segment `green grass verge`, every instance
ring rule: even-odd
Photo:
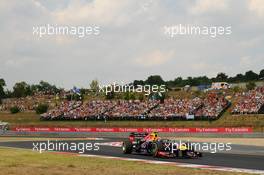
[[[27,150],[3,148],[0,147],[0,174],[6,175],[7,174],[20,174],[33,175],[37,174],[42,175],[46,174],[53,175],[74,175],[92,174],[105,175],[139,175],[143,174],[154,175],[160,174],[165,175],[173,175],[177,174],[186,175],[192,174],[193,175],[205,174],[210,175],[214,175],[218,174],[220,175],[243,174],[239,173],[216,171],[187,168],[183,168],[166,165],[161,165],[143,164],[139,162],[126,161],[106,159],[101,158],[81,157],[66,155],[43,153],[42,154],[35,152]]]
[[[46,127],[44,126],[53,127],[253,127],[255,131],[259,131],[264,132],[264,115],[246,115],[236,116],[230,115],[227,111],[221,118],[215,121],[156,121],[107,121],[106,123],[103,121],[40,121],[38,115],[34,113],[22,113],[14,114],[4,113],[0,113],[0,121],[10,122],[11,127],[15,127],[28,126],[26,127],[35,126],[39,126]]]

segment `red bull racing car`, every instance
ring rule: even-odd
[[[129,138],[123,142],[122,147],[123,153],[126,154],[136,153],[139,154],[150,155],[154,157],[175,158],[195,158],[202,157],[202,153],[196,151],[192,148],[191,148],[189,143],[181,143],[166,139],[160,139],[157,132],[147,133],[141,133],[134,132],[130,133]]]

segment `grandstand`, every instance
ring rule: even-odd
[[[0,106],[0,112],[7,111],[11,108],[16,106],[17,107],[18,107],[21,112],[33,111],[38,105],[43,103],[47,104],[51,107],[54,107],[54,105],[52,102],[54,98],[54,96],[50,94],[44,94],[38,93],[40,94],[37,94],[30,96],[18,98],[10,98],[2,99],[2,103]]]
[[[219,91],[210,91],[202,95],[194,95],[190,92],[187,93],[191,95],[178,95],[170,96],[162,101],[158,100],[142,99],[144,100],[125,100],[121,99],[103,100],[99,98],[89,99],[81,101],[71,100],[63,98],[56,100],[56,95],[47,95],[39,94],[31,96],[19,98],[10,98],[4,99],[2,104],[0,106],[0,111],[7,112],[11,107],[16,106],[20,109],[21,112],[33,111],[40,103],[48,104],[50,110],[46,113],[41,115],[41,120],[120,120],[186,120],[190,119],[199,120],[213,120],[217,119],[230,107],[232,102],[232,106],[230,110],[231,114],[237,114],[241,115],[252,114],[264,114],[264,86],[260,86],[253,90],[234,93],[230,90],[224,91],[224,93]],[[225,95],[232,96],[232,100],[231,101],[227,100]]]
[[[198,97],[191,99],[167,99],[163,102],[155,100],[144,101],[134,100],[111,100],[100,100],[90,101],[82,104],[80,101],[68,102],[62,102],[61,105],[54,109],[49,111],[41,116],[42,120],[106,120],[184,120],[188,119],[189,115],[193,116],[193,119],[217,119],[229,105],[231,103],[223,97],[218,95],[214,93],[210,93],[203,99]]]
[[[238,93],[234,96],[236,96],[236,101],[234,106],[232,110],[232,114],[264,114],[264,87],[258,87],[257,89],[251,90],[247,92]]]

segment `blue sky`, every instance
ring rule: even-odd
[[[101,84],[116,82],[129,82],[136,79],[144,79],[153,74],[160,74],[166,81],[179,76],[183,77],[205,75],[210,77],[215,76],[219,72],[225,72],[230,76],[250,70],[257,72],[264,68],[264,53],[263,49],[264,43],[264,1],[260,0],[183,0],[93,0],[45,0],[41,1],[33,0],[22,1],[18,0],[0,1],[0,35],[1,39],[0,46],[0,76],[6,80],[8,87],[12,87],[15,82],[24,80],[29,83],[37,83],[41,80],[45,80],[62,87],[70,88],[74,85],[81,87],[88,87],[91,80],[98,79]],[[88,26],[93,25],[100,26],[100,35],[95,37],[76,38],[69,36],[46,36],[40,39],[32,34],[33,26],[49,24],[76,26]],[[213,38],[209,36],[181,36],[173,38],[169,38],[164,35],[164,26],[171,26],[179,24],[206,26],[232,26],[232,34]]]

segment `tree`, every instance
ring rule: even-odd
[[[248,90],[253,90],[256,86],[257,85],[253,82],[250,82],[246,84],[247,91]]]
[[[11,98],[12,96],[12,91],[11,91],[7,89],[5,92],[5,98]]]
[[[23,81],[24,82],[19,82],[14,85],[13,90],[13,96],[17,98],[24,97],[25,97],[32,94],[30,86],[25,82]]]
[[[201,76],[199,77],[195,77],[193,78],[194,80],[197,84],[198,85],[206,85],[211,84],[211,80],[206,76]]]
[[[6,95],[4,91],[4,86],[6,86],[5,80],[1,78],[0,81],[0,103],[2,98],[3,99],[5,96]]]
[[[56,94],[60,92],[61,92],[62,89],[57,88],[55,85],[51,85],[51,84],[45,81],[42,80],[38,83],[40,84],[34,84],[30,86],[30,90],[32,94],[36,93],[37,92],[42,92],[46,94]]]
[[[6,86],[5,80],[1,78],[0,81],[0,86]]]
[[[129,92],[125,92],[123,96],[124,100],[130,100],[130,96]]]
[[[49,106],[46,104],[39,104],[36,108],[35,110],[37,114],[42,114],[47,112]]]
[[[98,91],[99,93],[99,84],[98,80],[94,79],[96,80],[92,80],[92,82],[90,84],[90,88],[92,91],[97,93]]]
[[[250,70],[251,71],[246,72],[245,75],[245,80],[247,81],[251,81],[258,80],[259,76],[259,75],[254,72]]]
[[[156,75],[151,75],[153,76],[149,76],[145,82],[145,84],[152,85],[159,85],[157,86],[164,85],[165,84],[164,80],[160,77],[162,76]]]
[[[259,74],[259,79],[262,79],[263,81],[264,77],[264,69],[262,69]]]
[[[80,90],[80,95],[83,96],[86,94],[86,89],[82,88]]]
[[[238,82],[242,82],[246,79],[245,78],[243,74],[237,74],[233,79],[233,81]]]
[[[138,85],[142,85],[143,86],[145,84],[143,80],[134,80],[133,84],[136,88]]]
[[[174,79],[174,85],[176,86],[180,86],[180,87],[184,86],[184,83],[182,77],[178,77]]]
[[[39,84],[40,85],[36,85],[38,86],[38,90],[44,92],[52,93],[54,94],[59,92],[60,91],[55,85],[51,85],[51,84],[45,81],[41,80]]]
[[[145,95],[144,97],[143,93],[140,93],[138,97],[139,100],[142,101],[145,99]]]
[[[193,79],[192,77],[187,77],[187,79],[186,83],[191,86],[195,85],[194,84]]]
[[[123,95],[124,100],[135,100],[136,98],[136,97],[134,92],[125,92]]]
[[[242,89],[238,86],[233,87],[232,89],[234,93],[237,93]]]
[[[109,92],[105,94],[105,98],[108,100],[114,99],[115,95],[114,91],[110,91],[112,92]]]
[[[15,114],[21,111],[20,110],[17,106],[16,106],[14,106],[10,108],[10,112],[11,114]]]
[[[227,81],[228,80],[228,76],[226,74],[221,72],[222,73],[218,73],[216,77],[216,81],[223,82],[223,81]]]

